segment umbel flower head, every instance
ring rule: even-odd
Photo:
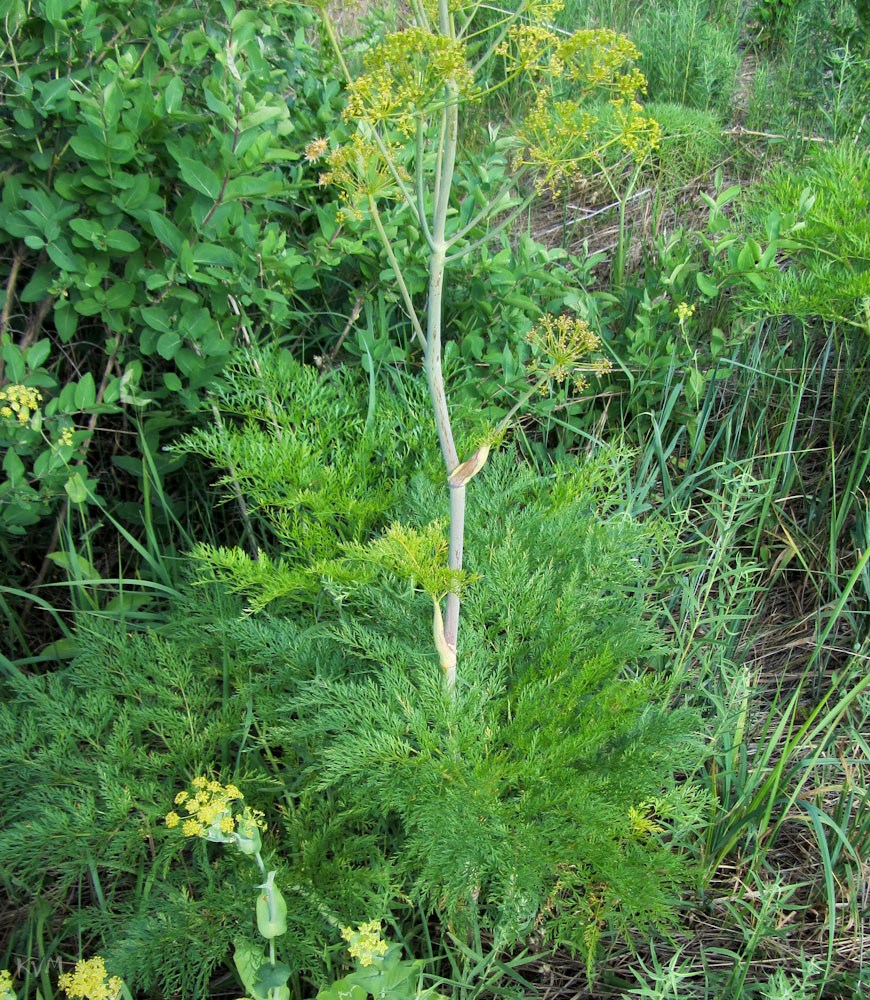
[[[341,216],[362,220],[362,210],[368,203],[369,198],[376,200],[381,199],[398,198],[400,193],[393,175],[380,147],[374,139],[368,126],[361,126],[361,130],[354,134],[349,141],[331,150],[326,157],[327,169],[320,174],[318,182],[320,187],[333,186],[338,187],[344,206]],[[395,164],[398,154],[398,149],[384,141],[383,146]],[[401,180],[407,180],[408,176],[401,164],[396,163],[396,169]]]
[[[592,357],[601,345],[600,339],[592,330],[587,322],[579,318],[566,315],[554,316],[546,315],[531,329],[526,338],[536,355],[531,366],[531,373],[541,380],[544,386],[549,379],[561,384],[570,379],[577,391],[582,391],[587,385],[586,375],[590,373],[600,377],[612,368],[609,359]]]
[[[12,984],[12,975],[6,970],[0,970],[0,1000],[16,1000],[16,996]]]
[[[451,90],[454,98],[459,95],[469,96],[473,85],[473,75],[467,63],[464,42],[435,33],[421,27],[412,27],[388,35],[366,56],[365,71],[349,88],[347,106],[344,113],[346,119],[366,122],[372,125],[393,124],[406,134],[413,133],[418,115],[445,103]]]
[[[165,825],[171,829],[181,825],[182,833],[188,837],[196,837],[219,843],[233,843],[246,854],[253,854],[260,850],[260,830],[265,828],[262,813],[242,804],[244,796],[236,786],[231,784],[224,786],[218,782],[201,776],[193,779],[191,791],[180,791],[173,802],[188,814],[184,819],[174,810],[165,816]]]
[[[617,149],[638,163],[660,143],[661,129],[655,120],[644,114],[639,98],[646,92],[646,79],[633,63],[641,55],[630,39],[608,29],[584,29],[565,37],[537,24],[513,25],[496,51],[504,60],[507,74],[522,73],[533,80],[537,93],[535,103],[516,133],[520,146],[514,157],[514,167],[530,166],[538,170],[538,187],[556,192],[579,180],[584,162],[602,163],[608,150]],[[612,110],[605,114],[589,112],[590,101],[607,102]]]
[[[73,972],[62,974],[58,980],[59,987],[64,990],[70,1000],[118,1000],[121,994],[123,983],[120,977],[115,976],[109,977],[102,957],[97,956],[91,959],[82,960],[77,963]]]
[[[32,415],[38,411],[39,405],[43,398],[42,394],[37,389],[18,384],[11,384],[0,390],[0,417],[9,418],[17,418],[18,422],[22,424],[28,423]]]
[[[370,921],[359,926],[357,930],[347,927],[341,928],[341,935],[348,943],[348,949],[351,956],[359,961],[360,966],[365,967],[371,966],[375,960],[383,957],[388,949],[388,944],[381,937],[380,921]]]

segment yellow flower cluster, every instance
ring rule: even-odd
[[[505,38],[496,48],[496,54],[504,59],[507,73],[522,72],[533,75],[547,73],[557,76],[561,75],[563,67],[556,54],[558,46],[558,36],[551,30],[540,25],[523,23],[511,26]]]
[[[640,71],[627,65],[639,58],[640,53],[636,46],[627,37],[609,29],[586,29],[576,31],[566,38],[560,40],[556,50],[556,57],[563,66],[562,77],[572,83],[579,84],[588,91],[602,88],[619,90],[630,86],[632,95],[635,91],[645,92],[646,82]]]
[[[319,186],[334,186],[339,189],[341,198],[346,207],[342,211],[342,217],[362,218],[361,208],[366,206],[369,198],[399,198],[399,189],[386,160],[376,142],[357,132],[350,141],[332,150],[327,159],[328,169],[319,176]],[[395,164],[398,151],[386,142],[385,147]],[[407,172],[398,164],[395,169],[403,181],[408,179]]]
[[[376,959],[384,956],[388,949],[388,945],[381,937],[380,921],[373,921],[360,925],[356,931],[349,927],[341,928],[342,937],[348,942],[348,949],[351,957],[358,959],[361,966],[366,967],[371,966]]]
[[[658,148],[661,140],[661,126],[656,120],[643,114],[643,109],[640,103],[635,100],[627,102],[618,97],[609,103],[614,107],[621,130],[616,138],[628,154],[637,162],[642,161],[649,152]]]
[[[541,357],[534,360],[530,372],[541,380],[542,387],[546,392],[546,381],[551,379],[562,385],[569,377],[577,391],[582,391],[587,385],[586,374],[591,373],[600,376],[612,369],[609,360],[602,358],[590,360],[590,356],[601,346],[600,338],[593,332],[586,321],[566,315],[548,316],[542,318],[527,335],[526,340]]]
[[[365,72],[349,86],[345,118],[375,125],[392,122],[405,134],[412,134],[419,113],[444,104],[448,98],[448,88],[455,95],[470,95],[473,84],[473,74],[467,63],[464,43],[419,27],[412,27],[386,36],[367,58]]]
[[[0,390],[0,416],[7,418],[15,416],[20,424],[26,424],[38,409],[43,396],[37,389],[17,384],[11,384]]]
[[[59,446],[71,446],[74,442],[74,433],[72,428],[67,426],[62,429],[58,440]]]
[[[5,970],[0,970],[0,1000],[14,1000],[15,994],[12,985],[12,978],[10,973]]]
[[[578,102],[571,100],[553,101],[550,92],[541,92],[518,133],[524,146],[514,158],[515,169],[526,163],[539,168],[537,186],[539,191],[549,188],[555,193],[567,183],[574,181],[578,177],[580,164],[599,155],[600,149],[589,145],[589,138],[598,121],[597,117],[583,110]]]
[[[564,8],[564,0],[525,0],[524,7],[524,15],[533,21],[547,20],[552,18]],[[447,11],[452,15],[475,13],[479,5],[479,0],[447,0]],[[432,24],[438,24],[440,15],[439,0],[422,0],[423,9]]]
[[[88,960],[82,960],[77,963],[73,973],[66,973],[59,977],[58,984],[72,1000],[116,1000],[120,996],[123,984],[118,976],[108,977],[104,959],[98,956]]]
[[[681,324],[687,321],[694,313],[696,308],[695,304],[690,305],[685,302],[680,302],[677,306],[675,311],[679,321]]]
[[[565,38],[537,25],[514,25],[497,51],[504,57],[509,74],[521,71],[541,78],[536,101],[517,133],[521,145],[514,157],[514,167],[528,165],[538,169],[538,190],[549,188],[555,193],[579,180],[581,164],[590,161],[600,163],[606,151],[616,145],[638,162],[660,144],[661,130],[656,120],[644,115],[639,99],[646,91],[646,78],[632,62],[641,54],[628,38],[608,29],[580,30]],[[614,111],[613,121],[596,129],[600,119],[583,109],[586,101],[597,95],[607,97]]]
[[[249,838],[255,829],[265,829],[262,813],[246,806],[239,812],[235,812],[234,803],[242,803],[243,795],[237,787],[231,784],[224,786],[218,782],[201,776],[192,780],[193,792],[181,791],[175,797],[175,804],[183,807],[188,816],[184,819],[174,810],[165,816],[165,825],[171,829],[181,824],[182,833],[186,836],[222,842],[234,841],[236,834]]]

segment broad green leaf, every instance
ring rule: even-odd
[[[234,944],[233,960],[240,977],[245,988],[246,993],[258,1000],[266,1000],[267,993],[260,990],[256,983],[258,970],[267,960],[262,948],[237,939]]]
[[[39,654],[41,659],[70,659],[76,655],[81,651],[81,645],[77,640],[70,638],[62,638],[51,643],[42,649]]]
[[[50,354],[51,348],[51,341],[48,339],[42,339],[33,344],[28,350],[26,356],[27,365],[31,370],[40,367]]]
[[[284,112],[284,108],[273,106],[265,106],[253,110],[244,116],[241,120],[239,126],[239,130],[243,132],[247,130],[261,125],[278,117]]]
[[[219,197],[222,186],[222,180],[217,174],[204,164],[189,158],[178,159],[179,168],[182,178],[190,187],[214,200]]]
[[[102,162],[106,160],[107,151],[105,143],[89,132],[81,131],[71,138],[70,145],[76,154],[87,160]]]
[[[718,295],[719,289],[718,285],[703,272],[696,272],[696,283],[700,292],[707,297],[714,297]]]
[[[172,329],[168,312],[163,307],[143,307],[140,311],[141,316],[145,323],[153,329],[163,333],[169,333]]]
[[[73,252],[66,241],[58,241],[47,246],[46,250],[50,258],[59,268],[70,273],[79,273],[83,268],[83,261],[81,257]]]
[[[2,463],[2,467],[10,482],[14,485],[25,480],[25,466],[16,452],[10,446],[7,450]]]
[[[106,245],[111,249],[126,253],[131,253],[138,249],[140,244],[137,238],[131,233],[127,231],[119,229],[112,229],[106,235]]]
[[[199,264],[233,268],[239,266],[239,258],[234,252],[227,248],[211,243],[203,243],[193,246],[193,260]]]
[[[265,961],[258,969],[257,976],[255,981],[258,988],[267,991],[279,988],[285,985],[292,972],[288,964],[277,962],[273,965]]]
[[[132,283],[123,281],[118,281],[109,287],[105,295],[105,303],[108,309],[123,309],[128,307],[132,302],[135,295],[135,287]]]
[[[96,398],[96,387],[94,377],[91,372],[87,372],[78,383],[75,393],[75,404],[78,410],[86,409],[94,405]]]
[[[69,221],[70,228],[78,235],[90,242],[94,242],[104,239],[105,233],[102,225],[92,220],[77,218]]]
[[[179,254],[184,238],[181,232],[170,219],[153,211],[148,211],[146,215],[155,235],[160,242],[172,250],[174,254]]]
[[[68,573],[97,580],[99,576],[96,569],[85,557],[74,551],[58,550],[47,554],[46,558]]]
[[[158,353],[166,360],[171,360],[182,345],[182,340],[178,333],[174,331],[170,331],[161,335],[157,341],[156,348]]]
[[[92,316],[99,315],[102,311],[102,304],[95,296],[86,296],[73,303],[73,307],[76,313],[83,316]]]
[[[180,77],[174,76],[167,86],[164,92],[164,101],[167,114],[171,115],[176,113],[181,106],[184,92],[184,86]]]
[[[64,484],[65,490],[71,502],[75,504],[82,504],[87,502],[88,496],[87,487],[79,472],[75,472]]]
[[[36,88],[40,95],[40,99],[36,104],[39,110],[44,114],[55,109],[56,103],[65,101],[68,95],[71,81],[67,76],[37,83]]]

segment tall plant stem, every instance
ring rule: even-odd
[[[459,464],[447,403],[442,363],[442,306],[447,247],[446,226],[458,139],[458,96],[455,87],[448,86],[448,103],[442,121],[442,133],[439,144],[440,155],[432,229],[432,246],[430,260],[426,347],[426,374],[439,440],[448,478],[458,468]],[[444,649],[441,654],[446,687],[451,694],[455,691],[457,647],[460,607],[458,592],[447,594],[444,628]],[[450,569],[461,570],[463,561],[465,502],[465,485],[450,483],[450,517],[448,563]]]

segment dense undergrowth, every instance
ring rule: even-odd
[[[0,126],[0,445],[1,771],[5,787],[0,866],[6,900],[0,920],[0,997],[79,996],[323,998],[529,996],[696,998],[851,998],[866,992],[870,607],[870,307],[868,6],[861,1],[579,0],[544,10],[453,4],[449,30],[398,35],[411,18],[437,26],[438,7],[314,9],[295,4],[137,6],[134,16],[110,0],[0,0],[3,103]],[[183,829],[188,786],[203,775],[217,804],[204,827]],[[58,975],[99,954],[122,985],[91,965],[58,985]],[[450,165],[451,114],[456,107],[457,163]]]

